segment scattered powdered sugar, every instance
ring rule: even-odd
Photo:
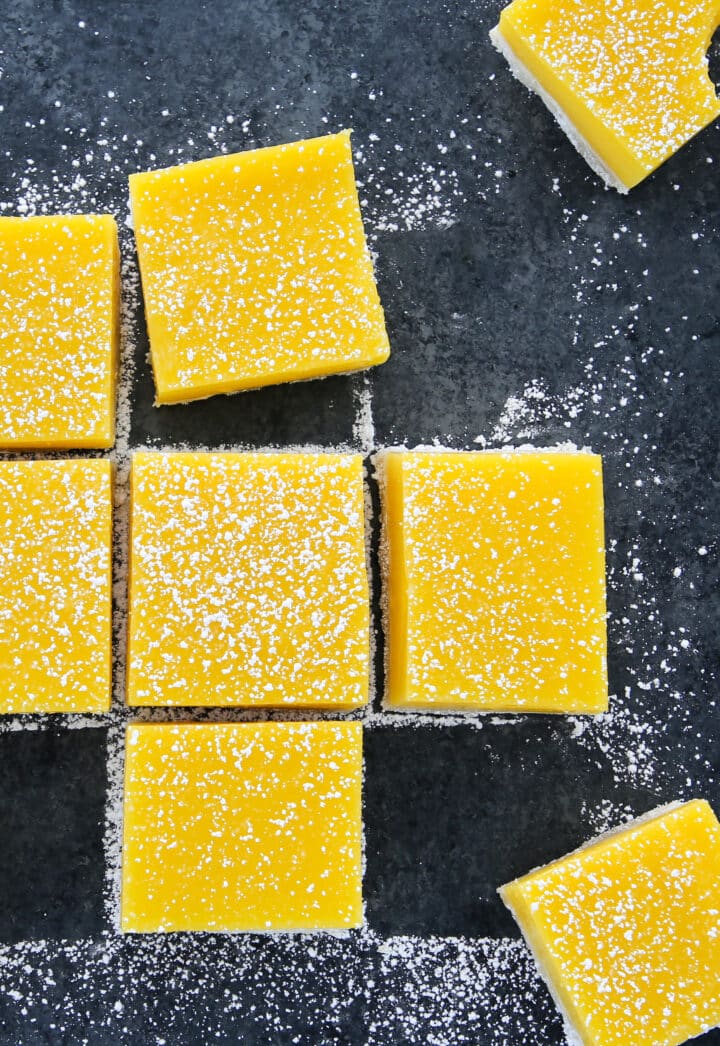
[[[582,815],[594,837],[599,837],[620,826],[635,819],[635,811],[626,804],[619,804],[605,797],[595,804],[591,804],[584,800],[582,804]]]
[[[390,177],[384,164],[377,165],[372,150],[355,152],[361,202],[370,240],[374,241],[379,234],[421,230],[429,226],[444,229],[451,228],[458,219],[458,211],[464,199],[456,171],[441,163],[422,162],[411,170],[402,170]]]
[[[378,949],[381,956],[380,976],[385,996],[380,1014],[372,1016],[368,1043],[425,1043],[429,1046],[454,1046],[461,1043],[474,1044],[481,1041],[491,1046],[524,1042],[543,1043],[546,1030],[554,1024],[547,1011],[545,993],[524,942],[504,939],[484,939],[395,937],[384,941]],[[481,1028],[483,1039],[477,1039]]]
[[[375,431],[372,408],[372,394],[371,377],[365,374],[357,378],[353,394],[355,411],[355,418],[353,424],[353,435],[354,443],[364,456],[371,454],[375,446]]]
[[[560,395],[551,393],[545,383],[538,379],[534,379],[525,385],[521,393],[508,397],[490,436],[478,435],[473,441],[483,447],[492,448],[534,439],[543,432],[544,425],[550,420],[562,418],[566,428],[570,428],[571,419],[575,417],[584,401],[593,393],[582,385],[567,389]]]
[[[125,723],[124,718],[117,718],[109,725],[106,736],[106,763],[107,785],[103,839],[104,861],[104,893],[103,897],[105,917],[115,933],[119,932],[120,918],[121,872],[122,844]]]
[[[137,326],[139,322],[141,298],[140,276],[134,255],[129,248],[129,234],[121,226],[120,231],[121,253],[121,280],[122,294],[121,298],[120,355],[116,413],[116,439],[114,451],[115,460],[119,462],[128,457],[131,433],[132,393],[135,370],[137,339]]]
[[[546,994],[523,942],[485,939],[394,937],[383,939],[365,929],[340,939],[329,935],[155,935],[123,937],[111,933],[93,941],[31,941],[0,949],[0,987],[9,1019],[27,1029],[26,1042],[51,1009],[55,1034],[81,1046],[138,1040],[151,1046],[169,1046],[189,1042],[188,1029],[204,1043],[233,1034],[259,1041],[310,1043],[310,1039],[292,1037],[300,1019],[311,1032],[314,1042],[340,1046],[362,1035],[365,1046],[402,1042],[412,1046],[457,1046],[477,1043],[479,1027],[488,1046],[509,1046],[518,1042],[556,1042],[545,1034],[558,1028],[560,1021],[548,1012]],[[172,1000],[159,1013],[153,1001],[159,996]]]

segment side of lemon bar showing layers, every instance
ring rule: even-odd
[[[111,464],[104,460],[0,462],[0,713],[69,712],[102,712],[110,707],[111,667],[111,549],[112,527]]]
[[[604,539],[601,459],[593,454],[552,452],[512,453],[415,451],[390,450],[377,457],[383,495],[383,555],[386,640],[387,702],[396,707],[495,711],[600,713],[607,708]]]
[[[114,443],[116,378],[119,330],[119,254],[116,223],[109,215],[72,215],[47,217],[0,217],[0,449],[108,448]]]
[[[350,148],[350,131],[334,135],[200,161],[179,167],[132,175],[130,188],[158,403],[172,403],[272,384],[361,369],[384,362],[390,350],[361,217]]]
[[[708,74],[707,54],[711,37],[720,20],[720,0],[636,0],[631,4],[612,4],[602,0],[515,0],[503,10],[498,25],[490,35],[495,45],[504,54],[517,78],[538,93],[587,162],[609,185],[625,192],[645,178],[720,113],[720,103]]]
[[[676,1046],[720,1024],[720,824],[706,801],[697,800],[660,809],[572,854],[501,888],[501,896],[516,918],[570,1030],[584,1046]]]
[[[210,453],[136,453],[132,467],[131,561],[128,699],[130,705],[291,705],[353,707],[367,702],[369,665],[369,596],[365,561],[363,472],[360,456],[293,452],[256,454]]]
[[[340,930],[362,924],[361,842],[362,727],[357,722],[285,723],[229,724],[133,724],[128,727],[126,750],[121,928],[126,932]]]

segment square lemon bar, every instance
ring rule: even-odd
[[[362,924],[361,842],[362,727],[356,722],[268,723],[132,724],[127,728],[121,923],[124,932],[337,930]]]
[[[128,703],[132,705],[291,705],[353,707],[367,702],[369,666],[369,598],[365,556],[362,458],[353,454],[291,453],[137,453],[132,464],[131,560]]]
[[[387,684],[386,703],[399,708],[414,708],[528,712],[599,713],[607,708],[603,495],[600,457],[587,453],[539,452],[459,452],[390,450],[377,457],[383,495],[383,554]]]
[[[363,227],[353,169],[349,130],[339,134],[195,162],[187,165],[130,176],[130,188],[158,403],[167,404],[272,384],[361,369],[384,362],[390,351]]]
[[[503,11],[491,37],[520,81],[540,96],[583,157],[608,184],[624,193],[640,182],[720,113],[720,103],[708,74],[707,50],[720,18],[718,0],[635,0],[628,4],[594,0],[514,0]]]
[[[720,1024],[720,826],[708,803],[697,800],[661,809],[501,888],[500,894],[518,922],[567,1024],[569,1040],[588,1046],[676,1046]]]
[[[108,448],[114,443],[116,375],[119,331],[119,254],[116,223],[109,215],[72,215],[47,217],[0,217],[0,449]]]
[[[109,709],[111,688],[111,564],[112,516],[111,465],[107,460],[76,460],[68,461],[0,461],[0,713],[67,712],[101,712]]]

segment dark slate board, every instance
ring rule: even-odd
[[[0,1042],[33,1046],[37,1043],[490,1044],[560,1044],[561,1025],[494,891],[499,883],[581,843],[598,829],[671,799],[705,795],[720,809],[718,708],[720,483],[718,439],[720,371],[719,126],[708,129],[628,198],[602,189],[538,102],[517,85],[487,41],[499,4],[392,0],[280,0],[93,4],[90,0],[5,0],[0,61],[0,201],[5,211],[108,209],[125,220],[125,174],[135,170],[352,127],[364,209],[393,348],[391,361],[368,376],[339,378],[155,410],[141,307],[131,323],[136,360],[130,445],[343,445],[367,451],[353,425],[371,395],[376,445],[438,441],[455,447],[572,441],[605,455],[608,546],[612,714],[598,725],[543,717],[459,725],[428,719],[399,728],[392,716],[374,715],[366,731],[367,930],[347,939],[230,937],[119,938],[113,928],[106,858],[118,850],[112,820],[122,708],[90,730],[53,718],[0,735]],[[133,236],[123,229],[123,250],[132,276]],[[697,1041],[720,1044],[720,1032]]]

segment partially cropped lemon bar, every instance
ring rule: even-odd
[[[515,0],[503,11],[491,37],[521,82],[538,93],[587,162],[608,184],[624,192],[639,183],[720,113],[720,104],[708,73],[707,50],[720,18],[719,0],[636,0],[632,3],[611,3],[606,0]]]
[[[127,727],[122,890],[122,928],[125,932],[341,930],[362,924],[361,821],[362,727],[356,722],[276,723],[170,724],[133,724]]]
[[[77,460],[67,461],[0,461],[0,713],[71,712],[102,712],[110,707],[111,665],[111,559],[112,517],[111,464],[106,460]]]
[[[130,188],[158,403],[173,403],[277,383],[361,369],[384,362],[390,351],[362,221],[354,176],[349,131],[334,135],[205,160],[178,167],[130,176]]]
[[[107,448],[114,443],[116,378],[119,329],[119,255],[116,224],[109,215],[71,215],[47,217],[0,217],[0,449]]]
[[[354,454],[279,453],[139,453],[134,456],[131,475],[132,497],[128,702],[132,705],[291,705],[353,707],[367,702],[369,665],[369,602],[364,533],[364,489],[361,457]]]
[[[604,539],[601,459],[590,453],[538,452],[458,452],[387,450],[376,459],[383,492],[383,554],[387,684],[386,701],[394,707],[519,712],[598,713],[607,709]]]
[[[706,801],[697,800],[661,809],[501,888],[500,894],[518,922],[567,1024],[572,1041],[588,1046],[674,1046],[720,1025],[720,824]]]

